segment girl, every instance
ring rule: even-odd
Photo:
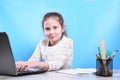
[[[43,18],[42,25],[44,33],[46,37],[46,39],[40,41],[35,50],[33,54],[29,60],[27,61],[29,62],[16,62],[16,66],[18,71],[25,71],[29,69],[30,68],[40,68],[40,70],[44,70],[47,71],[63,69],[71,68],[72,63],[73,51],[73,41],[69,38],[66,37],[65,27],[63,18],[60,13],[54,12],[50,12],[46,14]],[[42,62],[40,61],[41,57],[44,61]]]

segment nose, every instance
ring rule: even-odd
[[[54,30],[52,28],[49,32],[49,34],[53,34],[54,32]]]

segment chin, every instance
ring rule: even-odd
[[[58,40],[55,39],[51,39],[52,42],[56,42]]]

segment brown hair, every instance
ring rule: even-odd
[[[66,27],[64,26],[64,22],[63,18],[61,14],[57,12],[48,12],[50,13],[46,13],[43,18],[42,22],[42,26],[44,29],[44,20],[45,22],[48,18],[53,17],[57,17],[59,22],[61,26],[62,27]],[[65,32],[64,30],[63,35],[67,36],[66,31]]]

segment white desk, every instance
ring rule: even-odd
[[[28,75],[15,77],[11,76],[6,76],[0,75],[0,80],[120,80],[120,70],[115,71],[113,72],[113,76],[109,77],[103,77],[97,76],[93,74],[85,74],[79,75],[81,74],[77,75],[68,74],[60,73],[56,73],[55,71],[43,73],[41,74]]]

